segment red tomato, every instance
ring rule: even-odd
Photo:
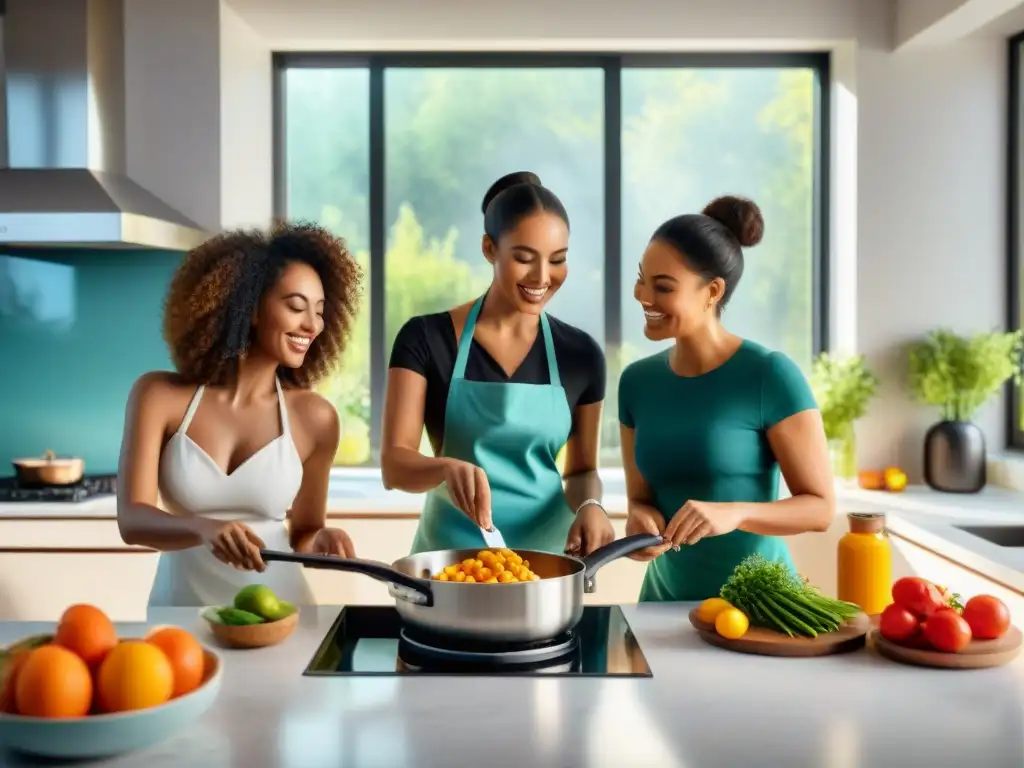
[[[924,579],[913,577],[907,577],[897,580],[892,587],[892,596],[895,603],[908,610],[919,618],[926,619],[946,604],[939,590],[930,582]]]
[[[1010,625],[1010,614],[1006,605],[998,598],[988,595],[978,595],[967,601],[962,614],[963,618],[970,627],[974,637],[981,639],[996,639],[1006,633]]]
[[[944,652],[955,653],[963,650],[970,642],[972,638],[971,628],[961,616],[954,611],[941,611],[933,614],[924,625],[924,634],[930,645],[936,650]]]
[[[917,633],[920,629],[920,623],[916,616],[905,608],[893,602],[885,608],[880,616],[879,627],[880,634],[886,639],[898,643],[905,641]]]

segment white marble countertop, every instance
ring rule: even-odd
[[[215,705],[200,722],[153,749],[94,764],[114,768],[200,765],[209,768],[236,766],[307,768],[494,765],[694,768],[754,765],[793,768],[904,768],[911,765],[1017,768],[1024,764],[1024,657],[1005,668],[954,673],[895,665],[868,651],[817,659],[778,659],[737,654],[705,645],[688,625],[686,604],[622,606],[654,674],[651,679],[505,678],[309,678],[301,674],[340,608],[327,606],[303,612],[297,632],[279,647],[249,651],[220,651],[225,664],[223,686]],[[152,624],[180,624],[208,638],[193,608],[154,611]],[[52,628],[40,624],[0,624],[0,644]],[[0,752],[0,765],[13,768],[35,764]],[[143,633],[141,625],[119,626],[122,636]]]

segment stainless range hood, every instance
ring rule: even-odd
[[[128,0],[6,0],[3,21],[3,75],[7,163],[0,163],[0,245],[55,248],[132,248],[188,250],[209,237],[198,225],[126,176],[126,130],[124,45],[124,3]]]

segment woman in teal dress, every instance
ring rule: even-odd
[[[618,383],[621,442],[629,503],[627,533],[662,534],[666,544],[634,554],[634,559],[649,561],[640,601],[693,601],[715,596],[738,563],[753,552],[794,567],[783,536],[828,529],[835,513],[833,482],[820,413],[803,374],[788,356],[732,334],[721,323],[721,314],[736,289],[744,268],[743,248],[757,245],[765,231],[761,212],[752,201],[731,196],[714,199],[701,214],[679,215],[658,227],[642,257],[634,294],[643,309],[647,339],[675,341],[670,348],[629,365]],[[792,497],[778,500],[780,469]]]

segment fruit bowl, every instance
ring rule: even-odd
[[[46,758],[67,759],[92,759],[108,757],[156,745],[197,720],[210,708],[220,689],[222,677],[222,664],[218,655],[204,647],[205,667],[203,681],[198,688],[160,706],[122,713],[91,715],[79,718],[44,718],[0,713],[0,752],[4,748]]]
[[[287,639],[294,631],[298,623],[299,612],[298,608],[285,618],[275,621],[266,621],[262,623],[242,625],[230,625],[223,622],[217,614],[224,606],[212,606],[203,609],[200,614],[209,627],[211,632],[218,642],[229,648],[241,649],[246,648],[259,648],[277,645]]]

